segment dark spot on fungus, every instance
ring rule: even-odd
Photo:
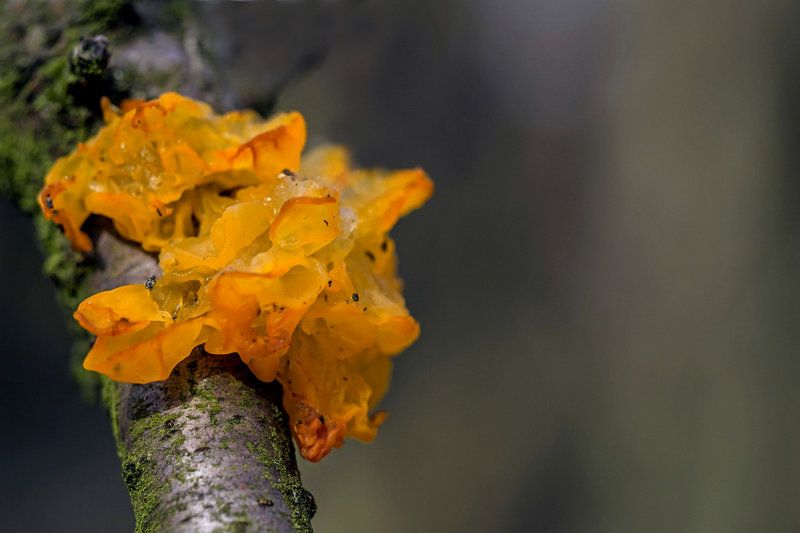
[[[384,240],[381,245],[381,250],[384,252],[386,252],[388,247],[388,241],[386,240]]]
[[[353,293],[352,296],[352,298],[354,302],[358,302],[359,301],[359,297],[358,293]]]
[[[328,280],[328,287],[331,287],[333,282],[332,280]]]
[[[51,209],[55,208],[54,207],[51,197],[48,195],[45,201],[47,208]]]
[[[370,261],[374,262],[375,261],[375,257],[373,253],[370,251],[368,250],[365,252]]]
[[[152,290],[154,287],[156,282],[156,278],[154,274],[147,279],[145,283],[145,288],[148,290]]]
[[[327,220],[323,219],[323,221],[327,227],[329,224]]]

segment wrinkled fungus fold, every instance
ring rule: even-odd
[[[159,253],[160,278],[92,295],[80,304],[74,315],[80,325],[98,337],[83,366],[123,382],[144,383],[166,379],[175,366],[201,344],[208,354],[237,354],[261,381],[279,380],[296,442],[306,460],[318,461],[348,437],[370,442],[386,415],[375,409],[388,387],[393,357],[417,339],[419,327],[406,308],[396,270],[395,244],[387,234],[401,216],[421,206],[432,193],[433,184],[421,169],[392,171],[352,169],[346,149],[323,145],[301,158],[306,136],[304,118],[296,111],[263,120],[250,111],[215,115],[208,105],[168,93],[153,101],[127,101],[118,109],[103,101],[106,125],[95,137],[55,163],[38,200],[46,217],[61,225],[76,250],[90,251],[93,243],[81,228],[91,214],[108,217],[121,237],[140,243],[144,250]]]

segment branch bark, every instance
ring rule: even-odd
[[[225,110],[239,103],[237,97],[222,81],[204,50],[199,31],[184,1],[158,2],[105,1],[52,4],[48,2],[0,2],[3,18],[0,24],[0,101],[6,104],[0,112],[0,189],[34,215],[47,257],[45,269],[59,284],[64,302],[71,308],[86,295],[125,284],[142,283],[159,269],[155,258],[117,236],[110,227],[99,222],[93,230],[94,253],[83,258],[70,251],[64,238],[36,212],[35,197],[50,162],[87,137],[99,121],[99,96],[153,96],[166,91],[176,91],[205,100]],[[236,356],[209,356],[199,348],[164,381],[141,386],[103,381],[103,398],[110,411],[125,481],[131,493],[138,531],[191,532],[232,531],[311,531],[310,521],[316,507],[312,496],[301,485],[279,384],[259,382]],[[101,32],[108,38],[82,44],[77,38]]]
[[[113,416],[123,469],[123,477],[130,491],[137,520],[137,531],[205,532],[218,531],[308,531],[315,506],[313,497],[301,486],[286,417],[281,406],[281,389],[277,383],[265,384],[254,378],[247,367],[234,356],[209,356],[199,347],[190,358],[178,365],[167,381],[143,385],[106,383],[106,398]]]

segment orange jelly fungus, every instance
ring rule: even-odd
[[[351,170],[347,152],[339,147],[320,147],[299,160],[305,141],[305,122],[299,113],[282,114],[265,121],[250,112],[215,116],[207,105],[170,93],[150,102],[129,102],[118,111],[105,104],[106,125],[94,139],[55,163],[39,200],[46,216],[60,224],[77,250],[91,250],[91,241],[79,228],[91,213],[109,217],[120,234],[159,254],[162,276],[154,283],[131,285],[96,294],[81,303],[74,316],[84,328],[98,336],[83,366],[119,381],[142,383],[161,380],[199,344],[210,354],[236,353],[261,381],[280,381],[295,438],[305,459],[317,462],[347,437],[371,441],[386,413],[371,413],[388,388],[392,358],[418,338],[419,327],[406,308],[397,276],[394,242],[386,235],[400,217],[425,203],[434,187],[422,169],[389,171]]]

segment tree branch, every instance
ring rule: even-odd
[[[99,124],[99,96],[153,96],[166,91],[179,91],[227,109],[238,99],[220,80],[200,41],[200,35],[184,1],[144,2],[108,0],[67,4],[1,2],[0,89],[0,189],[33,214],[46,254],[45,270],[57,280],[63,301],[71,309],[88,294],[130,283],[142,283],[159,269],[155,258],[117,236],[109,226],[98,222],[92,232],[95,250],[84,258],[74,253],[60,233],[37,212],[35,198],[51,160],[73,149],[78,140],[84,140]],[[309,531],[315,505],[312,497],[301,485],[279,384],[259,382],[236,356],[209,356],[199,348],[176,368],[167,381],[135,386],[104,380],[102,396],[111,414],[126,483],[130,491],[139,531]],[[101,32],[108,38],[87,43],[78,39]]]
[[[233,356],[209,356],[198,348],[192,356],[178,365],[167,381],[143,385],[121,384],[109,381],[106,385],[106,400],[111,408],[123,467],[123,477],[130,491],[137,520],[137,530],[202,532],[223,530],[238,531],[308,531],[315,506],[313,497],[301,487],[285,414],[281,406],[281,389],[277,383],[265,384],[254,378],[247,367]]]

